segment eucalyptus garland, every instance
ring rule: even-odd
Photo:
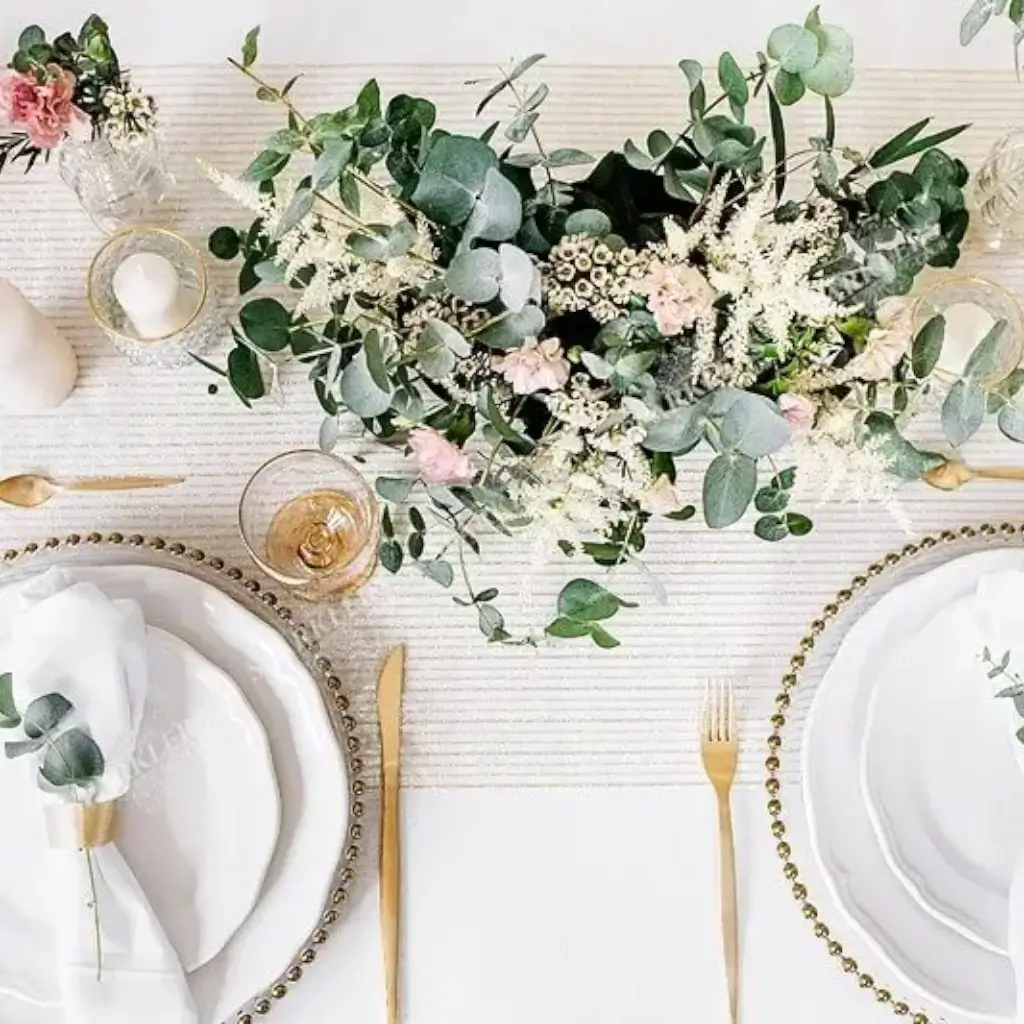
[[[917,323],[906,296],[924,267],[953,267],[967,227],[965,164],[940,148],[967,126],[932,130],[926,117],[865,153],[841,142],[836,107],[853,82],[853,42],[842,28],[822,22],[816,7],[802,24],[780,25],[748,63],[724,52],[712,70],[689,58],[679,63],[688,104],[681,121],[598,157],[546,141],[541,118],[549,87],[537,78],[542,55],[529,56],[486,84],[476,114],[488,116],[478,137],[445,132],[430,99],[400,94],[385,102],[374,79],[346,107],[313,114],[300,108],[298,76],[278,85],[257,72],[258,28],[249,33],[235,67],[254,83],[258,100],[280,106],[284,119],[239,178],[209,169],[223,190],[256,215],[245,228],[221,226],[209,238],[214,256],[239,262],[240,313],[226,367],[215,366],[246,405],[266,397],[284,361],[303,365],[326,416],[320,442],[327,451],[337,443],[340,420],[354,418],[381,443],[414,456],[408,474],[376,481],[387,506],[381,561],[393,573],[411,565],[475,610],[483,633],[494,642],[535,642],[509,633],[493,588],[477,588],[470,573],[482,529],[533,535],[574,561],[587,560],[606,570],[641,560],[646,526],[656,516],[726,528],[748,514],[758,537],[775,542],[812,530],[798,498],[839,479],[865,496],[885,500],[895,479],[916,479],[942,460],[907,441],[904,425],[938,395],[951,441],[961,443],[991,410],[1016,426],[1018,377],[992,379],[1005,324],[997,324],[960,376],[937,378],[945,322]],[[563,591],[547,634],[615,646],[606,622],[626,604],[596,581],[578,575]],[[786,130],[786,109],[810,101],[821,110],[821,133],[797,143]],[[690,496],[677,479],[677,460],[706,451],[701,494]],[[747,122],[754,104],[765,106],[767,135]]]

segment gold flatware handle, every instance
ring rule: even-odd
[[[731,810],[728,792],[718,792],[721,924],[729,1006],[731,1024],[738,1024],[739,966],[738,906],[734,840]]]
[[[387,772],[385,779],[382,803],[380,877],[380,906],[385,975],[388,1024],[399,1024],[400,881],[401,877],[399,779],[397,773]]]
[[[985,468],[975,468],[973,471],[975,477],[985,479],[1018,480],[1024,480],[1024,467],[989,467]]]
[[[76,479],[60,483],[60,489],[80,492],[117,491],[165,487],[182,483],[184,478],[178,477],[154,476],[122,476],[120,477],[97,477]]]

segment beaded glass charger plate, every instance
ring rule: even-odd
[[[342,684],[307,627],[256,580],[200,550],[159,538],[93,534],[49,540],[3,554],[0,587],[59,564],[76,580],[92,581],[113,598],[131,598],[140,604],[148,624],[180,638],[232,678],[266,730],[281,798],[280,836],[261,894],[250,916],[215,958],[188,976],[202,1024],[253,1024],[283,999],[313,961],[347,901],[361,839],[364,789],[359,743]],[[22,1007],[24,1024],[56,1024],[52,1009]]]
[[[785,875],[806,919],[841,967],[880,1004],[918,1024],[941,1019],[1010,1020],[1014,1015],[1016,1000],[1012,966],[1005,953],[980,943],[935,912],[894,867],[865,792],[862,754],[877,682],[885,679],[886,664],[901,643],[993,571],[1024,571],[1019,529],[1011,524],[982,524],[927,537],[874,563],[838,592],[809,627],[782,680],[768,742],[766,785],[771,828]],[[826,906],[810,895],[820,882],[844,921],[842,932],[826,921]],[[911,989],[925,1006],[916,1010],[898,989]],[[897,990],[880,980],[883,975],[898,981]],[[812,852],[811,859],[798,854],[802,844]]]

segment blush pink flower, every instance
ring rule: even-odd
[[[717,293],[701,272],[692,266],[667,266],[658,262],[639,284],[638,292],[647,297],[649,309],[654,315],[659,331],[666,337],[678,335],[685,329],[693,327],[697,320],[710,318]]]
[[[806,437],[813,427],[817,411],[817,404],[807,396],[799,394],[786,393],[781,395],[778,401],[779,410],[791,427],[794,440],[798,440]]]
[[[560,339],[552,338],[541,341],[534,338],[526,340],[522,346],[495,360],[495,367],[512,387],[514,394],[527,395],[543,390],[556,391],[563,389],[570,378],[570,364],[563,354]]]
[[[431,428],[424,427],[414,429],[409,433],[408,444],[416,455],[421,480],[428,484],[467,484],[473,481],[475,474],[470,458],[462,449],[450,442],[441,433]]]
[[[48,68],[48,80],[42,84],[32,75],[9,71],[0,76],[0,113],[12,126],[24,129],[31,143],[41,149],[51,149],[58,146],[74,123],[84,120],[87,116],[73,104],[76,80],[71,72],[52,64]]]

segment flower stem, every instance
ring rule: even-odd
[[[92,851],[90,847],[85,847],[84,849],[90,885],[91,897],[90,907],[93,914],[96,960],[96,982],[102,981],[102,938],[99,914],[98,900]]]

